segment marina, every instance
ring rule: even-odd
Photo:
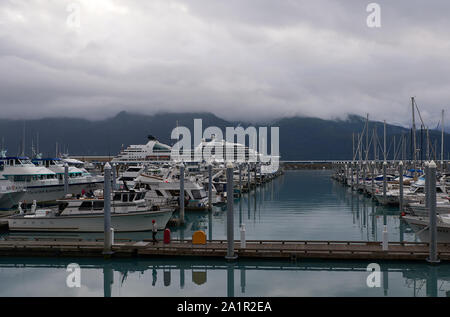
[[[450,134],[449,105],[450,60],[449,19],[443,14],[450,5],[443,0],[434,5],[402,0],[353,4],[347,1],[217,1],[155,0],[149,1],[89,0],[63,1],[16,0],[0,3],[0,216],[0,297],[82,296],[125,297],[152,296],[155,301],[142,304],[148,311],[211,313],[221,311],[214,301],[223,305],[222,311],[281,311],[281,297],[316,296],[357,297],[450,297]],[[300,311],[302,304],[294,299],[284,306],[290,313]],[[161,297],[180,297],[166,303]]]

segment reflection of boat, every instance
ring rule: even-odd
[[[429,218],[427,217],[405,216],[401,218],[403,218],[409,225],[422,242],[429,242],[430,238],[429,223]],[[437,215],[437,221],[436,225],[437,227],[437,242],[450,242],[450,215]]]
[[[66,199],[58,201],[60,203],[58,210],[46,209],[41,209],[29,214],[22,213],[8,218],[9,228],[12,231],[41,231],[64,232],[100,232],[104,231],[104,201],[103,197],[97,197],[93,198]],[[144,198],[145,192],[125,191],[115,191],[112,198],[111,205],[111,225],[114,230],[119,232],[147,231],[152,229],[152,220],[155,220],[159,230],[163,230],[172,215],[174,209],[170,207],[149,206]]]

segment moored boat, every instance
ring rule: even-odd
[[[29,214],[21,212],[20,214],[8,217],[9,230],[14,231],[32,231],[55,232],[104,232],[104,197],[84,198],[75,199],[69,198],[58,201],[59,205],[58,209],[38,209]],[[145,193],[138,191],[115,191],[112,196],[111,203],[111,227],[117,232],[124,232],[147,231],[152,230],[152,220],[155,220],[159,231],[163,230],[173,214],[174,208],[170,206],[157,206],[151,205],[144,199]]]

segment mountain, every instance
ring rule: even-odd
[[[251,124],[245,122],[229,121],[217,117],[210,113],[163,113],[152,115],[133,114],[123,111],[111,118],[94,121],[71,118],[47,118],[25,121],[4,119],[0,119],[0,141],[4,142],[4,146],[8,151],[7,155],[16,155],[21,153],[23,131],[25,131],[25,152],[29,157],[31,153],[31,145],[38,146],[44,156],[54,156],[58,145],[59,152],[68,152],[73,155],[116,155],[123,146],[146,143],[148,135],[153,135],[162,142],[172,145],[175,141],[170,139],[172,130],[177,126],[186,126],[193,132],[194,119],[199,118],[203,119],[203,129],[212,126],[217,126],[225,133],[225,128],[241,126],[245,128]],[[258,126],[279,127],[280,131],[280,153],[283,160],[351,159],[352,155],[352,134],[357,140],[357,134],[363,131],[365,124],[365,119],[351,114],[346,120],[326,120],[317,118],[297,117],[278,119],[268,124],[262,124]],[[400,154],[399,143],[403,133],[408,143],[406,147],[406,154],[408,158],[411,152],[410,129],[387,124],[387,134],[389,158],[393,157],[395,136],[397,150]],[[377,131],[380,151],[383,143],[383,123],[369,121],[369,141],[375,126]],[[438,157],[440,152],[440,131],[430,131],[430,137],[432,144],[436,146]],[[425,134],[419,130],[417,134],[417,144],[425,148]],[[450,151],[450,135],[446,134],[445,157],[447,158]],[[365,143],[365,135],[362,142]]]

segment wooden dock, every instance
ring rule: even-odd
[[[352,241],[261,241],[249,240],[244,248],[240,248],[240,241],[235,241],[235,251],[239,258],[258,259],[285,259],[289,260],[312,259],[357,260],[384,260],[425,261],[429,251],[427,243],[411,242],[390,242],[388,251],[382,251],[381,242]],[[103,256],[103,240],[86,240],[67,238],[43,238],[27,239],[18,237],[0,240],[0,256],[12,257],[17,256],[28,256],[99,257]],[[167,245],[162,242],[154,244],[150,240],[139,241],[123,240],[116,240],[112,249],[114,253],[111,257],[214,257],[224,258],[227,252],[227,242],[223,240],[208,241],[206,245],[193,245],[190,240],[176,240]],[[450,243],[439,243],[438,248],[438,256],[441,261],[450,261]]]

